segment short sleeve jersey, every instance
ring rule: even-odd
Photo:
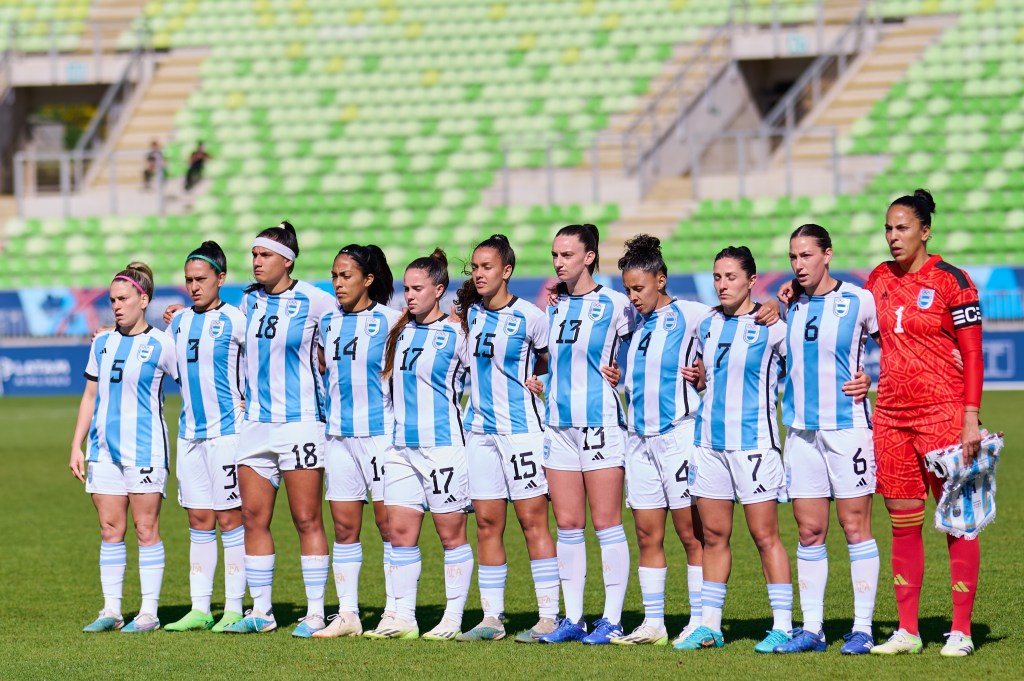
[[[699,324],[698,353],[703,358],[707,385],[695,422],[695,444],[709,449],[733,451],[780,449],[777,422],[778,380],[781,362],[785,354],[787,325],[780,321],[770,326],[762,326],[755,323],[756,307],[753,312],[744,315],[728,316],[719,308],[713,308]]]
[[[126,467],[168,468],[168,436],[163,411],[164,400],[163,381],[166,376],[178,379],[173,340],[163,331],[148,327],[145,332],[127,337],[116,330],[100,333],[93,341],[85,374],[87,380],[97,381],[97,394],[88,437],[87,459],[92,462],[107,461]]]
[[[524,382],[533,375],[537,354],[547,352],[548,342],[548,321],[544,313],[534,305],[515,296],[506,306],[498,310],[489,310],[481,304],[472,305],[467,314],[469,329],[466,351],[471,380],[470,400],[464,424],[468,431],[495,434],[518,434],[542,431],[546,414],[543,400],[529,391]]]
[[[377,303],[359,312],[349,313],[337,306],[323,316],[320,322],[321,341],[325,351],[326,369],[325,379],[326,389],[327,433],[334,436],[347,437],[365,437],[393,434],[394,417],[388,392],[389,385],[381,376],[388,333],[402,314],[396,310]]]
[[[324,404],[325,399],[317,351],[320,346],[319,319],[336,305],[335,297],[306,282],[295,280],[288,289],[278,294],[269,294],[261,287],[253,287],[243,295],[241,309],[246,318],[245,348],[246,405],[245,420],[267,423],[278,423],[308,421],[325,421]]]
[[[874,299],[866,290],[846,282],[837,282],[835,289],[821,296],[802,295],[789,306],[787,317],[787,372],[783,397],[783,423],[788,427],[807,430],[831,430],[871,427],[870,404],[866,398],[858,402],[843,393],[843,386],[863,366],[866,340],[878,330]]]
[[[173,318],[168,330],[174,342],[182,395],[182,407],[179,423],[179,437],[187,439],[205,439],[238,433],[242,415],[241,400],[245,386],[242,363],[245,339],[245,317],[233,306],[223,303],[219,307],[199,313],[192,308],[181,309]]]
[[[551,377],[548,392],[548,424],[555,427],[599,427],[626,426],[618,392],[609,385],[600,371],[601,367],[610,365],[617,355],[619,344],[631,335],[634,324],[633,308],[624,294],[599,285],[592,292],[577,296],[560,294],[555,305],[548,307],[549,333],[549,368]]]
[[[939,255],[932,255],[918,271],[907,274],[893,261],[880,264],[870,275],[864,287],[873,294],[877,309],[881,349],[880,375],[876,405],[879,409],[890,410],[911,409],[941,403],[962,403],[964,392],[963,371],[957,367],[953,352],[958,347],[955,333],[958,329],[982,324],[978,290],[965,272],[943,261]]]
[[[638,315],[636,329],[629,344],[625,375],[625,389],[628,402],[627,416],[629,430],[640,435],[649,436],[668,432],[685,418],[694,414],[699,404],[699,396],[694,387],[683,377],[680,368],[693,365],[697,351],[698,324],[710,309],[702,303],[677,300],[646,315]]]

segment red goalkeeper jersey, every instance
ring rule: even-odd
[[[965,272],[945,262],[937,255],[932,255],[920,270],[907,274],[894,261],[883,263],[874,269],[864,287],[872,292],[876,303],[881,350],[880,375],[876,405],[879,410],[915,410],[944,403],[979,406],[983,366],[981,360],[981,310],[976,287]],[[959,369],[953,355],[958,348],[964,359],[964,370]],[[969,389],[965,393],[965,373]]]

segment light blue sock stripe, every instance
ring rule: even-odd
[[[504,588],[506,583],[507,573],[507,563],[499,566],[489,566],[483,565],[479,566],[478,575],[479,588]]]
[[[584,543],[584,529],[567,529],[569,530],[557,529],[557,541],[566,544],[580,544]]]
[[[453,549],[445,550],[444,555],[444,560],[445,564],[450,564],[459,563],[473,559],[472,549],[469,544],[466,544]]]
[[[617,525],[596,532],[600,545],[604,546],[613,544],[626,542],[627,538],[622,525]]]
[[[244,530],[244,526],[240,526],[226,532],[221,532],[221,541],[224,548],[234,548],[244,546],[244,539],[245,535]]]
[[[346,544],[341,544],[335,543],[333,546],[333,564],[356,563],[361,563],[363,559],[362,543]]]
[[[793,596],[793,589],[792,584],[769,584],[767,585],[770,604],[772,609],[792,610]]]
[[[876,541],[874,539],[856,544],[848,544],[848,549],[851,561],[861,560],[879,557],[879,553]]]
[[[246,573],[247,584],[251,587],[259,587],[270,586],[273,581],[274,569],[254,569],[247,566]]]
[[[827,559],[827,549],[825,545],[805,546],[798,543],[797,552],[798,559],[810,561],[819,561]]]
[[[383,542],[383,561],[385,565],[389,564],[391,560],[392,550],[393,550],[391,542]]]
[[[531,571],[534,583],[540,583],[558,581],[559,579],[558,567],[556,558],[531,561]]]
[[[390,564],[396,566],[407,566],[421,561],[421,555],[419,547],[392,547]]]
[[[702,595],[700,591],[692,592],[688,592],[689,599],[690,611],[692,616],[701,616],[702,612]]]
[[[204,544],[216,541],[216,530],[198,530],[190,528],[190,542],[196,544]]]
[[[165,562],[164,544],[160,542],[154,545],[139,547],[139,567],[152,567],[163,566]]]
[[[127,562],[127,553],[125,544],[123,542],[115,543],[101,543],[99,561],[100,566],[124,566]]]
[[[727,591],[726,584],[704,581],[702,587],[701,598],[702,604],[710,607],[723,608]]]
[[[646,617],[655,617],[659,618],[664,616],[664,607],[665,599],[663,591],[662,593],[652,594],[642,593],[642,600]]]

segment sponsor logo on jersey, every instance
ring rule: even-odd
[[[215,339],[220,337],[223,333],[225,329],[225,322],[222,320],[218,320],[211,323],[209,330],[209,336]]]
[[[846,316],[850,310],[851,305],[850,300],[844,297],[845,298],[835,298],[833,306],[833,312],[836,317],[842,318]]]
[[[678,322],[678,315],[674,312],[670,312],[665,315],[663,326],[664,330],[668,331],[672,331],[677,326]]]
[[[606,303],[591,303],[589,310],[589,316],[591,320],[598,321],[603,318],[606,306]]]
[[[142,362],[147,362],[151,357],[153,353],[153,346],[148,344],[139,347],[138,354],[138,359]]]
[[[448,334],[445,332],[437,332],[434,336],[433,342],[434,346],[438,351],[445,348],[448,342]]]
[[[377,335],[382,327],[380,319],[375,317],[373,318],[367,318],[365,326],[365,330],[368,335],[372,337]]]
[[[753,323],[748,323],[745,325],[743,339],[746,343],[751,344],[757,341],[760,335],[760,327]]]
[[[917,304],[918,308],[922,310],[928,310],[932,305],[935,298],[935,289],[923,289],[918,293]]]
[[[509,336],[514,336],[519,331],[522,319],[518,317],[509,317],[506,321],[504,328],[504,333]]]
[[[288,317],[293,318],[297,316],[301,310],[302,306],[302,301],[293,299],[288,301],[285,311]]]

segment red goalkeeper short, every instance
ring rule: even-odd
[[[900,412],[885,410],[876,410],[874,417],[874,443],[876,463],[877,492],[886,498],[899,499],[926,499],[930,488],[934,495],[941,490],[941,481],[927,472],[924,465],[924,455],[931,451],[959,443],[963,424],[963,405],[956,403],[941,403],[924,409],[917,409]]]

